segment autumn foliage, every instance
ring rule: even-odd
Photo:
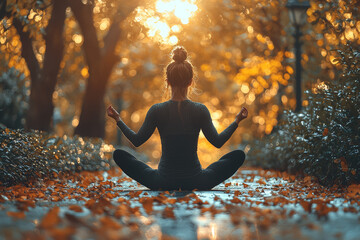
[[[326,37],[332,36],[328,46],[333,48],[327,59],[336,66],[336,78],[332,80],[326,78],[315,87],[306,92],[308,105],[302,112],[298,113],[287,111],[283,113],[281,122],[275,131],[261,141],[254,142],[249,153],[249,158],[253,160],[253,164],[267,167],[316,176],[322,184],[331,185],[335,184],[344,185],[360,182],[360,164],[359,159],[360,113],[359,109],[360,103],[360,50],[357,38],[353,38],[353,34],[358,34],[353,24],[359,24],[359,15],[352,14],[351,1],[348,2],[349,6],[342,1],[337,4],[314,5],[311,18],[314,22],[315,27],[319,27]]]

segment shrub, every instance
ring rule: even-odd
[[[312,92],[307,92],[309,105],[298,114],[291,111],[285,111],[277,131],[266,137],[261,141],[252,142],[252,147],[248,153],[248,162],[253,165],[260,165],[265,167],[312,175],[318,178],[319,182],[328,185],[336,184],[343,185],[360,182],[360,92],[360,52],[349,45],[342,50],[337,50],[339,55],[338,61],[343,67],[343,76],[336,81],[323,83]]]
[[[99,139],[84,139],[76,136],[72,138],[66,136],[60,137],[37,131],[11,130],[3,127],[0,131],[0,180],[1,184],[7,186],[22,183],[27,183],[33,179],[51,176],[53,172],[57,173],[62,172],[77,172],[85,170],[89,171],[104,170],[109,169],[113,149],[112,145],[108,145]]]

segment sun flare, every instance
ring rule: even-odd
[[[135,20],[139,22],[148,29],[147,35],[154,40],[160,42],[164,44],[175,45],[177,44],[179,40],[176,34],[180,33],[182,29],[182,24],[184,25],[189,23],[190,19],[195,13],[198,9],[197,5],[195,4],[195,0],[158,0],[154,6],[154,10],[150,9],[146,9],[142,8],[137,10],[137,14]],[[179,19],[177,20],[174,24],[174,19]]]
[[[183,24],[187,24],[189,23],[189,19],[193,14],[193,13],[197,11],[198,7],[195,5],[195,1],[190,1],[174,0],[168,1],[158,0],[156,3],[156,10],[157,12],[166,14],[173,13],[176,17],[180,19]]]

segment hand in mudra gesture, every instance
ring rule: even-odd
[[[242,107],[242,108],[238,114],[236,116],[236,122],[238,123],[244,119],[247,118],[248,114],[248,110],[244,107]]]
[[[117,121],[119,121],[120,120],[120,116],[118,112],[111,106],[110,105],[107,109],[107,115]]]

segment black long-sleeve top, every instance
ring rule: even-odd
[[[162,154],[158,168],[160,174],[169,177],[190,177],[195,175],[201,171],[201,166],[198,158],[197,151],[199,132],[201,130],[208,141],[219,149],[232,135],[239,125],[234,121],[223,131],[219,135],[213,124],[209,111],[205,105],[190,100],[178,101],[169,100],[165,102],[159,103],[152,106],[147,113],[146,117],[143,124],[137,133],[132,130],[121,120],[117,122],[117,125],[134,146],[138,147],[148,140],[157,126],[160,134],[162,147]]]

